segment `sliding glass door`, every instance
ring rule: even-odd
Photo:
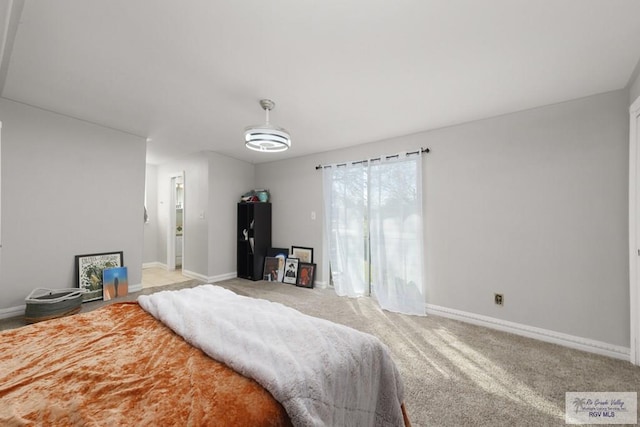
[[[425,314],[425,304],[423,278],[422,180],[420,154],[408,157],[400,156],[373,161],[360,162],[324,168],[325,229],[329,250],[330,267],[333,285],[338,295],[354,297],[372,294],[384,309],[411,314]]]

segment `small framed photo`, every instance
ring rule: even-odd
[[[267,256],[265,259],[263,275],[263,280],[268,281],[278,281],[278,273],[280,261],[278,257]]]
[[[277,278],[270,280],[273,281],[282,282],[284,275],[284,270],[286,258],[289,256],[289,248],[267,248],[267,257],[274,257],[278,258]],[[267,280],[266,278],[263,280]]]
[[[116,267],[112,268],[103,269],[103,300],[107,301],[117,297],[122,297],[128,295],[128,274],[127,267]]]
[[[299,259],[295,258],[288,258],[286,259],[283,282],[286,283],[295,285],[297,283],[298,269]]]
[[[313,248],[296,246],[292,246],[291,251],[291,257],[297,258],[302,262],[309,263],[313,263]]]
[[[75,269],[76,287],[84,289],[83,302],[91,301],[99,299],[103,299],[103,270],[110,268],[119,267],[123,267],[123,251],[114,252],[80,255],[75,255]]]
[[[315,274],[316,264],[300,262],[298,268],[298,275],[296,285],[301,287],[312,288],[314,287]]]

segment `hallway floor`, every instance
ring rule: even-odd
[[[177,269],[173,271],[169,271],[162,267],[149,267],[147,268],[143,268],[142,273],[142,285],[143,289],[158,286],[163,286],[183,282],[191,279],[182,275],[182,269]]]

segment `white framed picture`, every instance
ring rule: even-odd
[[[285,264],[285,269],[283,281],[285,283],[296,285],[297,281],[298,272],[299,258],[287,258]]]

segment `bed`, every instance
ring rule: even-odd
[[[384,345],[378,345],[376,338],[355,331],[356,340],[364,339],[352,353],[339,351],[341,340],[354,341],[349,328],[311,317],[276,303],[240,296],[219,286],[206,285],[179,291],[166,291],[138,298],[138,302],[116,303],[94,311],[39,323],[0,333],[0,425],[178,425],[207,426],[372,425],[391,426],[410,425],[402,402],[402,383]],[[327,342],[327,351],[311,339],[314,333]],[[268,325],[266,331],[251,332],[259,323]],[[295,371],[304,376],[281,379]],[[372,357],[374,361],[362,367],[360,362]],[[315,363],[331,374],[318,373]],[[306,345],[300,347],[296,333]]]

